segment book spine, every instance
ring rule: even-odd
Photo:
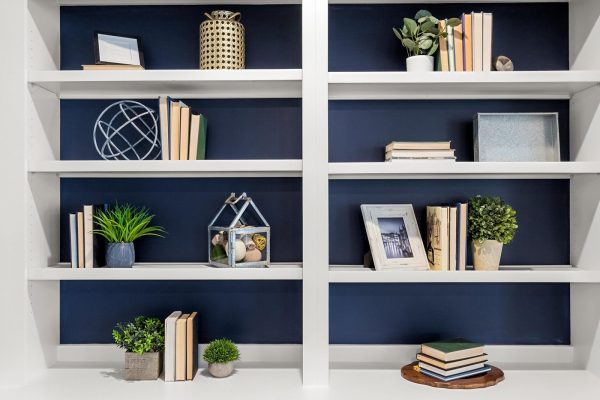
[[[456,70],[455,63],[454,38],[454,33],[453,35],[454,30],[452,26],[448,25],[446,25],[447,36],[448,46],[448,58],[449,70],[450,72],[454,72]]]
[[[198,145],[197,160],[205,160],[206,158],[207,129],[208,121],[204,114],[200,114],[201,121],[200,126],[200,131],[199,136]]]
[[[78,246],[77,239],[77,215],[72,213],[69,216],[69,224],[70,242],[70,246],[71,268],[78,268],[78,255],[77,250]]]
[[[448,42],[447,38],[440,37],[439,42],[439,55],[441,66],[441,71],[445,72],[449,71],[448,56]],[[442,32],[446,30],[446,20],[439,20],[439,30]]]

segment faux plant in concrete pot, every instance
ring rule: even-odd
[[[472,243],[473,264],[476,270],[498,270],[500,262],[503,245],[508,244],[512,241],[518,228],[516,214],[515,210],[498,197],[488,197],[476,196],[469,201],[468,212],[469,233],[471,237]]]
[[[434,70],[434,55],[437,51],[439,47],[439,38],[447,36],[447,32],[439,30],[439,20],[426,10],[419,10],[413,19],[409,18],[404,18],[404,24],[402,28],[393,28],[393,32],[405,48],[407,52],[408,57],[406,61],[408,72],[429,72]],[[455,27],[461,24],[461,20],[456,18],[447,19],[447,26]]]
[[[156,380],[160,375],[162,368],[162,353],[164,349],[164,323],[156,318],[151,318],[142,316],[138,316],[132,321],[124,323],[118,323],[112,332],[113,338],[118,347],[126,349],[124,375],[126,380]]]
[[[107,240],[106,259],[107,268],[131,268],[135,261],[135,250],[133,242],[140,237],[149,236],[155,236],[162,237],[166,233],[162,227],[149,225],[155,215],[150,215],[147,209],[134,207],[128,204],[121,205],[117,204],[115,206],[105,211],[100,209],[94,216],[95,228],[92,233],[102,236]]]
[[[231,341],[227,339],[218,339],[210,342],[207,346],[203,354],[203,358],[208,364],[208,370],[211,375],[218,378],[230,376],[234,369],[234,365],[233,362],[239,360],[239,351],[236,345]]]

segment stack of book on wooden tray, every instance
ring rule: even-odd
[[[164,380],[167,382],[193,380],[198,369],[198,319],[197,312],[193,312],[189,314],[184,314],[180,311],[173,311],[165,320],[165,338],[164,361]]]
[[[453,205],[427,206],[426,212],[427,232],[426,236],[427,240],[427,245],[426,249],[430,270],[455,271],[461,271],[466,269],[467,242],[467,223],[468,203],[457,203]]]
[[[493,17],[492,13],[474,12],[462,14],[462,22],[460,25],[453,27],[446,24],[446,20],[440,20],[439,29],[447,33],[447,38],[440,38],[439,48],[440,48],[436,69],[439,71],[461,72],[484,71],[491,71],[492,59],[492,26]]]
[[[188,105],[181,101],[172,100],[168,95],[159,97],[160,130],[161,140],[162,160],[205,160],[206,154],[207,118],[203,115],[192,111]]]
[[[455,150],[450,148],[450,141],[432,142],[406,141],[393,141],[386,146],[385,151],[385,161],[420,160],[442,160],[455,161]]]
[[[99,236],[93,234],[93,230],[97,228],[93,217],[98,208],[102,209],[106,211],[108,208],[108,204],[103,205],[84,205],[83,210],[78,212],[69,214],[70,260],[72,268],[95,268],[104,266],[105,240]]]
[[[482,344],[470,342],[461,338],[426,343],[421,345],[421,352],[417,354],[419,372],[442,381],[447,382],[455,380],[484,374],[490,371],[491,367],[485,364],[487,361],[487,355]]]

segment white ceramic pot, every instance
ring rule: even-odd
[[[227,377],[232,374],[234,369],[234,365],[232,361],[228,363],[214,363],[208,365],[208,370],[210,374],[214,377],[218,378],[222,378]]]
[[[475,270],[482,271],[498,270],[499,268],[503,244],[495,240],[486,240],[482,242],[477,240],[473,240],[472,245],[473,263]]]
[[[416,56],[407,57],[406,62],[407,68],[407,72],[432,72],[434,69],[434,57],[426,55],[420,55]]]

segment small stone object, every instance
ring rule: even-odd
[[[246,254],[246,247],[244,243],[240,240],[236,240],[235,243],[235,261],[238,262],[243,260]],[[230,246],[226,246],[225,248],[227,252]]]
[[[266,238],[262,235],[258,234],[254,234],[252,237],[253,242],[256,244],[257,249],[261,251],[265,249],[266,247]]]
[[[254,249],[246,251],[246,256],[245,254],[244,262],[253,262],[260,261],[262,257],[262,255],[261,251],[255,248]]]
[[[496,71],[503,71],[507,72],[514,71],[514,65],[511,59],[505,56],[501,55],[497,57],[494,60],[493,64]]]

